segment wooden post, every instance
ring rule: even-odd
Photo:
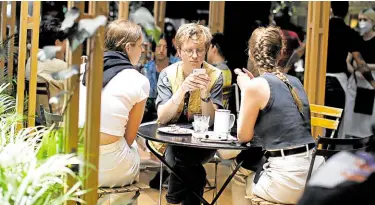
[[[209,14],[209,27],[212,33],[221,32],[221,34],[224,30],[224,21],[225,5],[225,1],[210,1]]]
[[[16,14],[16,2],[14,1],[10,2],[11,8],[11,17],[7,16],[8,3],[7,1],[4,1],[0,2],[0,7],[1,15],[0,26],[1,40],[4,41],[7,37],[12,36],[14,35],[15,31],[16,17],[15,12]],[[6,74],[8,78],[3,80],[9,80],[5,82],[9,82],[12,80],[13,74],[13,70],[14,64],[13,66],[14,58],[14,38],[11,38],[9,44],[7,59],[7,72]],[[5,62],[3,59],[0,59],[0,69],[1,71],[0,76],[2,77],[4,76]],[[6,29],[7,31],[7,26],[9,26],[9,32],[7,35]],[[0,83],[3,83],[2,80]],[[9,90],[11,89],[10,87]]]
[[[311,104],[324,105],[325,88],[326,78],[327,51],[328,43],[329,16],[330,10],[330,1],[310,1],[308,5],[308,17],[307,34],[306,57],[305,69],[304,80],[305,78],[304,86]],[[322,135],[322,128],[312,128],[312,133],[315,138],[318,135]]]
[[[0,8],[1,14],[0,25],[1,41],[4,41],[6,38],[6,23],[7,17],[6,13],[7,7],[7,3],[6,1],[2,1],[1,4],[1,10]],[[5,59],[0,58],[0,78],[2,78],[4,74],[4,67]]]
[[[155,1],[154,4],[154,13],[155,25],[159,27],[162,32],[164,32],[164,27],[165,21],[164,23],[165,18],[166,6],[166,1]]]
[[[14,62],[14,38],[15,37],[11,38],[8,53],[7,73],[9,81],[11,82],[13,78]],[[16,1],[12,1],[11,4],[11,15],[10,20],[8,17],[8,24],[10,29],[9,30],[9,36],[13,36],[15,34],[16,16]]]
[[[77,153],[78,147],[78,143],[79,135],[78,137],[79,129],[78,130],[79,110],[79,75],[74,75],[65,82],[66,88],[64,88],[70,92],[73,92],[72,96],[65,95],[65,99],[64,105],[68,107],[66,107],[66,112],[64,116],[64,139],[65,147],[64,149],[65,153]],[[66,61],[70,69],[73,65],[79,67],[81,63],[82,50],[82,45],[80,45],[72,52],[70,48],[69,44],[67,44],[66,53]],[[84,12],[84,2],[82,1],[77,2],[69,1],[68,4],[68,9],[76,6],[80,11],[81,16]],[[73,187],[76,182],[76,180],[70,176],[66,176],[66,182],[68,186],[64,189],[65,193]],[[67,201],[64,205],[72,205],[77,204],[73,201]]]
[[[123,19],[128,20],[129,14],[129,1],[121,1],[119,2],[118,15],[118,19]]]
[[[87,98],[86,121],[84,146],[85,150],[84,158],[86,163],[94,166],[94,169],[85,165],[84,174],[85,178],[83,186],[83,190],[91,190],[83,196],[83,200],[86,201],[87,205],[96,205],[98,197],[97,193],[98,183],[98,174],[99,152],[100,130],[101,100],[102,81],[103,73],[103,63],[104,41],[104,27],[100,27],[90,42],[90,46],[93,50],[92,54],[89,51],[89,61],[88,65]],[[94,5],[92,6],[93,16],[103,14],[100,10],[108,10],[108,2],[89,2]]]
[[[23,116],[24,114],[24,102],[25,80],[25,73],[26,53],[26,49],[27,31],[28,9],[28,2],[26,1],[22,1],[21,4],[20,24],[19,35],[19,50],[18,61],[17,82],[17,88],[16,107],[16,111],[18,115]],[[17,125],[17,129],[21,129],[23,126],[22,122]]]
[[[38,63],[37,54],[39,50],[39,36],[40,18],[40,14],[41,2],[39,1],[34,1],[33,4],[33,14],[31,18],[32,20],[32,26],[28,25],[28,27],[32,27],[31,51],[30,56],[30,78],[29,83],[28,116],[28,127],[32,127],[35,126],[36,101],[36,93],[37,79],[37,75]],[[25,45],[19,45],[20,47],[23,46],[27,46]],[[22,63],[24,62],[20,62],[18,63]]]

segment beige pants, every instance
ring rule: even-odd
[[[124,186],[132,183],[139,180],[140,164],[140,157],[138,153],[137,143],[135,141],[130,147],[126,142],[124,137],[120,137],[119,140],[111,144],[105,145],[100,145],[99,166],[99,187],[113,187]],[[98,200],[97,205],[120,205],[127,204],[132,198],[135,194],[135,192],[128,192],[130,193],[109,194],[104,196]],[[134,205],[138,204],[135,201]]]
[[[118,141],[107,145],[100,145],[99,166],[99,187],[117,187],[131,184],[139,179],[140,165],[140,157],[138,152],[138,148],[136,142],[135,142],[130,146],[127,144],[124,137],[120,137]]]
[[[254,194],[270,202],[286,204],[297,204],[298,201],[303,192],[311,159],[312,151],[283,157],[270,157],[264,166],[264,170],[256,185],[252,182],[256,173],[241,167],[232,180],[232,201],[233,205],[251,205],[250,199],[245,199],[245,195],[250,197]],[[314,170],[324,163],[324,158],[320,157],[316,157],[314,165]],[[233,171],[235,167],[236,163],[235,160],[231,167]]]

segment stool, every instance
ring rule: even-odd
[[[251,204],[254,205],[285,205],[283,204],[275,203],[267,201],[255,195],[254,195],[251,197],[246,196],[245,198],[249,199],[250,201],[251,199]]]
[[[132,198],[127,204],[130,205],[134,203],[136,201],[140,194],[140,191],[151,188],[149,186],[139,182],[135,182],[135,183],[121,187],[111,187],[113,188],[107,187],[99,187],[98,190],[98,198],[100,198],[104,196],[104,195],[113,194],[126,193],[131,192],[135,192],[134,196]]]

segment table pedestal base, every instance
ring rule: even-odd
[[[219,191],[211,203],[208,202],[198,194],[190,187],[187,184],[187,187],[195,196],[199,198],[201,202],[205,205],[211,205],[215,204],[218,199],[227,186],[238,170],[241,166],[243,162],[244,161],[240,161],[232,173],[226,180],[222,187],[221,187]],[[179,175],[177,175],[174,169],[166,162],[165,158],[153,149],[149,144],[148,140],[146,140],[146,145],[150,152],[154,154],[171,172],[173,174],[183,183],[186,184]]]

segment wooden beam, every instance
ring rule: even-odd
[[[327,56],[328,38],[329,21],[330,5],[330,1],[310,1],[308,5],[308,19],[307,34],[306,57],[305,69],[304,80],[305,78],[304,86],[311,104],[324,105],[325,88]],[[323,130],[320,128],[313,127],[312,132],[313,136],[322,135]]]
[[[118,15],[118,19],[123,19],[128,20],[129,16],[129,1],[121,1],[119,2]]]
[[[78,127],[79,115],[79,75],[74,75],[65,82],[66,90],[73,92],[72,96],[65,95],[64,104],[66,107],[66,112],[64,116],[64,135],[65,153],[77,153],[78,147],[79,136],[78,135],[79,131]],[[68,41],[66,49],[66,61],[69,68],[74,65],[79,67],[81,62],[80,58],[83,50],[80,44],[72,53]],[[74,6],[80,10],[80,14],[83,14],[85,5],[83,1],[76,2],[70,1],[68,3],[68,10]],[[69,191],[74,185],[77,181],[69,175],[66,178],[67,187],[65,187],[65,193]],[[70,200],[71,201],[66,201],[65,205],[75,205],[76,203]],[[80,19],[84,18],[80,16]]]
[[[6,36],[7,19],[7,13],[6,15],[7,7],[7,1],[2,1],[1,4],[1,16],[0,25],[1,41],[4,41],[6,39],[7,35]],[[4,73],[5,59],[0,59],[0,77],[1,79],[4,75]]]
[[[37,77],[38,63],[37,54],[39,50],[39,36],[40,18],[40,14],[41,2],[39,1],[34,1],[33,4],[33,14],[32,18],[33,22],[32,33],[31,45],[30,62],[30,76],[29,85],[28,108],[28,127],[32,127],[35,126],[36,100],[36,95]],[[22,46],[26,46],[26,44],[24,45],[19,45]]]
[[[96,33],[92,38],[90,47],[94,50],[88,53],[89,57],[88,69],[87,94],[86,123],[84,145],[85,152],[84,156],[85,162],[93,166],[94,168],[87,166],[84,167],[84,173],[85,179],[83,185],[83,190],[89,190],[91,191],[82,196],[87,205],[96,205],[98,197],[97,191],[98,185],[98,170],[99,156],[100,126],[101,104],[101,96],[103,72],[103,64],[104,28],[103,26],[98,29]],[[108,2],[89,2],[93,4],[92,9],[94,16],[104,14],[99,11],[108,11]]]
[[[28,2],[26,1],[22,1],[21,4],[20,24],[19,35],[19,44],[18,61],[17,82],[17,87],[16,108],[16,112],[19,116],[23,116],[24,114],[24,102],[25,80],[25,74],[26,52],[26,48],[27,30],[28,8]],[[21,129],[23,127],[23,123],[19,123],[17,126],[17,129]]]
[[[95,4],[91,3],[89,3],[88,6],[89,7],[88,10],[89,13],[87,14],[84,15],[88,15],[92,17],[93,19],[95,16]],[[91,39],[89,39],[87,40],[86,49],[86,55],[89,56],[91,51],[91,46],[90,48],[91,44]],[[87,74],[86,77],[87,79]]]
[[[9,52],[8,59],[7,70],[8,78],[10,82],[13,78],[14,62],[14,52],[15,54],[14,45],[14,36],[10,41]],[[12,1],[11,4],[11,16],[12,17],[8,18],[8,23],[10,28],[9,31],[9,36],[13,36],[15,34],[16,18],[16,1]]]
[[[162,32],[164,31],[165,20],[166,4],[168,2],[164,1],[154,1],[154,13],[155,25],[159,27]]]
[[[209,14],[209,27],[212,33],[221,32],[221,34],[224,30],[224,21],[225,5],[225,1],[210,1]]]

